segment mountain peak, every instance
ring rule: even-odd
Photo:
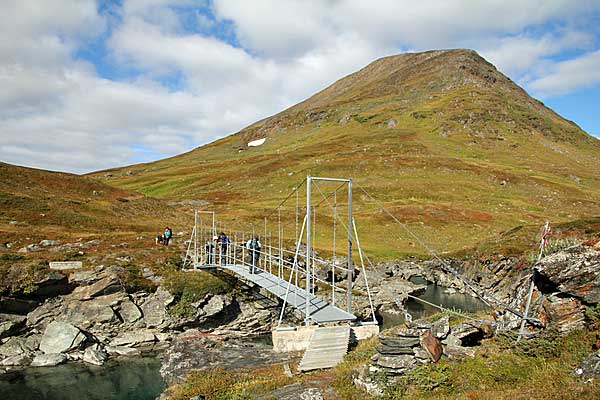
[[[302,102],[269,118],[260,121],[241,131],[239,135],[244,143],[270,136],[310,123],[335,122],[364,113],[369,115],[358,118],[372,118],[375,108],[384,108],[390,119],[395,119],[393,110],[423,109],[426,114],[438,114],[430,120],[435,122],[438,130],[448,133],[467,131],[474,136],[498,138],[518,131],[535,132],[559,141],[570,140],[581,140],[597,145],[597,140],[581,131],[577,125],[564,119],[533,98],[475,51],[468,49],[448,49],[393,55],[378,59],[356,72],[341,79]]]

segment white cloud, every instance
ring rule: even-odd
[[[556,63],[550,58],[566,50],[591,50],[595,39],[570,21],[600,8],[596,1],[499,1],[484,2],[460,0],[411,2],[388,0],[376,2],[351,1],[277,0],[199,2],[194,0],[126,0],[122,6],[111,6],[111,17],[99,15],[93,0],[5,0],[0,17],[0,160],[44,168],[82,172],[130,163],[146,150],[170,156],[236,131],[301,100],[377,58],[411,48],[475,47],[512,77],[520,77],[539,93],[556,93],[599,82],[598,51],[573,60]],[[130,78],[119,82],[100,77],[92,64],[74,58],[75,51],[111,28],[105,61],[118,70],[139,71]],[[226,19],[231,25],[241,48],[210,35],[211,30],[218,30]],[[542,34],[528,28],[551,23],[561,27]],[[205,17],[192,9],[198,6],[213,7],[214,15]],[[204,34],[185,31],[191,19]],[[178,84],[168,87],[163,84],[173,75],[179,78]],[[182,16],[181,9],[189,10],[193,15]]]
[[[504,73],[517,78],[539,64],[542,59],[559,53],[565,50],[574,50],[591,48],[594,42],[594,38],[592,34],[575,30],[561,32],[557,34],[547,34],[540,37],[533,37],[522,34],[514,36],[505,37],[501,39],[491,39],[489,44],[484,46],[481,50],[481,54],[489,60]]]
[[[528,86],[535,91],[537,95],[544,97],[552,95],[558,95],[566,93],[575,89],[595,86],[600,84],[600,51],[593,51],[585,54],[577,58],[557,63],[556,63],[546,75],[530,82]]]

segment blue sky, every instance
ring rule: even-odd
[[[78,0],[5,0],[0,20],[0,160],[21,165],[79,173],[145,161],[178,154],[234,132],[255,121],[275,113],[302,100],[340,78],[380,57],[410,51],[464,47],[476,50],[534,96],[593,135],[600,136],[600,117],[597,111],[600,98],[600,1],[517,0],[378,1],[262,0],[130,0],[108,1]]]

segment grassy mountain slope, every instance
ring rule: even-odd
[[[0,224],[1,228],[0,235],[3,241],[21,244],[31,243],[46,238],[57,238],[68,239],[91,236],[101,234],[103,238],[119,240],[119,236],[144,232],[159,232],[167,222],[180,218],[173,208],[166,205],[164,201],[149,198],[141,194],[112,187],[87,177],[15,166],[0,162]]]
[[[600,142],[534,99],[477,54],[468,50],[450,50],[398,55],[381,59],[342,79],[308,99],[276,115],[258,122],[237,133],[179,156],[155,162],[95,173],[96,177],[110,185],[162,198],[203,200],[236,225],[252,224],[262,231],[262,216],[281,201],[306,175],[350,177],[380,200],[429,244],[441,251],[455,251],[518,225],[539,224],[546,219],[561,222],[600,214]],[[383,256],[422,252],[415,242],[405,235],[356,188],[353,205],[364,244],[373,253]],[[327,233],[324,222],[331,222],[331,211],[319,209],[317,247],[329,249],[331,232]],[[293,206],[282,211],[288,237],[293,230]],[[247,148],[249,141],[266,137],[265,145]],[[275,217],[269,218],[269,229],[276,232]],[[321,185],[324,192],[334,186]]]

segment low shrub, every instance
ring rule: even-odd
[[[156,284],[143,276],[143,273],[139,266],[130,263],[120,266],[124,269],[117,273],[119,277],[123,286],[128,293],[133,293],[139,291],[154,292],[158,286]]]
[[[6,253],[1,255],[0,256],[0,261],[9,262],[20,261],[24,259],[25,258],[23,255],[15,253]]]
[[[586,307],[585,312],[586,321],[588,326],[590,330],[600,330],[600,303],[594,306],[590,306]]]
[[[194,315],[196,311],[192,304],[201,300],[208,294],[221,294],[229,292],[232,288],[230,283],[216,276],[205,271],[189,272],[185,272],[178,270],[170,269],[163,274],[163,283],[166,289],[177,298],[177,302],[168,311],[176,315],[190,317]]]
[[[26,295],[34,292],[37,288],[37,284],[49,270],[45,263],[41,263],[37,264],[0,265],[0,293],[10,295],[8,296],[19,295]]]
[[[223,368],[217,368],[201,371],[194,371],[189,374],[182,383],[175,385],[166,391],[169,400],[186,400],[197,396],[207,400],[249,400],[291,383],[293,379],[286,376],[281,365],[274,365],[255,369],[251,371],[230,371]]]

